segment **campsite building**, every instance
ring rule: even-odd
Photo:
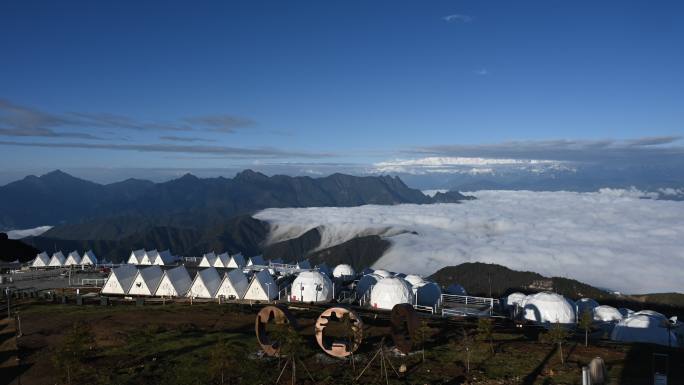
[[[279,290],[278,287],[272,277],[267,270],[261,270],[253,276],[244,298],[245,300],[260,301],[269,301],[277,298]]]
[[[137,273],[134,278],[130,291],[127,293],[130,295],[134,295],[151,296],[155,294],[160,283],[163,273],[160,267],[155,265],[138,269]]]
[[[217,291],[221,283],[221,278],[215,267],[209,267],[197,272],[188,292],[185,296],[193,298],[214,298]]]
[[[390,310],[397,304],[405,303],[412,304],[414,303],[414,296],[412,290],[411,285],[402,278],[396,277],[387,277],[378,281],[372,288],[370,296],[370,303],[373,308]]]
[[[132,251],[130,255],[127,263],[130,264],[137,265],[142,264],[142,260],[145,255],[145,250],[143,249],[138,249],[140,250],[136,250]]]
[[[130,290],[138,270],[133,264],[121,264],[119,267],[112,269],[106,281],[101,290],[101,294],[109,294],[126,295]]]
[[[89,250],[84,253],[82,260],[81,258],[81,264],[85,266],[90,265],[94,266],[98,264],[98,260],[92,250]]]
[[[333,298],[334,290],[332,281],[325,275],[317,271],[303,271],[298,274],[291,286],[290,301],[309,302],[330,302]]]
[[[80,265],[82,260],[81,257],[77,251],[72,251],[67,257],[65,261],[64,266],[75,266]]]
[[[333,277],[342,280],[348,280],[353,279],[356,275],[355,271],[354,270],[351,265],[345,264],[339,264],[334,268],[333,273]]]
[[[239,300],[243,298],[249,286],[249,282],[245,274],[239,269],[233,269],[233,270],[225,274],[216,293],[215,297],[223,297],[227,299],[235,299]]]
[[[50,261],[50,257],[44,252],[42,252],[38,254],[37,255],[33,262],[31,266],[35,268],[43,267],[47,267],[49,265]]]
[[[189,290],[192,284],[192,280],[185,266],[181,265],[164,271],[158,287],[154,295],[164,297],[184,297]]]
[[[61,251],[60,251],[53,253],[53,254],[49,262],[49,266],[52,267],[60,267],[64,266],[65,261],[65,257]]]

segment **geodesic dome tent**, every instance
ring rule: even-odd
[[[415,300],[414,304],[422,306],[433,307],[437,304],[441,297],[442,293],[440,287],[436,283],[427,281],[422,281],[412,285]]]
[[[522,307],[527,295],[524,294],[519,292],[515,292],[510,294],[506,297],[505,306],[510,307],[518,306]]]
[[[381,276],[373,274],[366,274],[360,278],[356,285],[355,291],[356,291],[358,297],[361,297],[366,294],[371,287],[375,285],[379,281],[383,279]]]
[[[424,282],[423,278],[421,276],[412,274],[411,274],[404,276],[404,280],[405,280],[412,285],[418,285]]]
[[[575,302],[575,307],[576,313],[578,318],[580,318],[584,312],[590,312],[590,314],[593,314],[593,309],[599,306],[599,303],[593,299],[589,298],[581,298]]]
[[[455,283],[450,285],[449,285],[446,290],[446,294],[455,295],[467,296],[467,292],[464,287],[459,284]]]
[[[317,271],[304,271],[299,273],[292,284],[290,297],[292,301],[307,302],[330,302],[333,298],[333,283],[327,276]]]
[[[542,324],[558,323],[563,324],[574,324],[576,320],[575,315],[574,303],[572,303],[562,296],[556,293],[548,292],[539,293],[527,296],[523,304],[523,317],[527,320],[536,322]]]
[[[373,274],[375,274],[384,278],[392,277],[392,275],[389,271],[382,269],[377,269],[379,270],[374,270]]]
[[[606,305],[599,305],[593,309],[593,320],[599,322],[618,322],[623,319],[623,317],[619,310],[614,307]]]
[[[405,303],[412,304],[414,303],[414,297],[411,285],[402,278],[394,277],[389,277],[379,280],[373,287],[370,296],[370,303],[373,308],[390,310],[397,304]]]
[[[339,264],[333,269],[333,273],[332,273],[334,278],[345,280],[353,279],[354,278],[356,274],[354,270],[351,265],[345,264]]]
[[[611,334],[611,340],[625,342],[636,342],[651,343],[666,346],[678,347],[679,343],[677,339],[677,335],[666,326],[671,322],[660,313],[648,311],[642,311],[633,314],[625,318],[616,324]]]

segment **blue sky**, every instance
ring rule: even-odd
[[[0,159],[5,179],[27,172],[41,172],[53,169],[119,169],[116,179],[135,169],[216,169],[296,164],[295,173],[317,165],[361,165],[420,156],[508,156],[523,143],[545,150],[528,156],[515,150],[515,157],[554,156],[560,139],[582,149],[579,158],[608,150],[623,150],[642,138],[661,138],[645,146],[649,156],[662,150],[681,154],[684,114],[684,4],[676,1],[566,1],[461,1],[427,2],[408,1],[282,2],[245,1],[225,2],[95,2],[9,1],[0,3]],[[635,160],[645,150],[637,145]]]

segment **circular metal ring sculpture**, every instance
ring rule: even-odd
[[[266,306],[260,310],[256,317],[255,326],[257,340],[264,352],[269,356],[278,356],[280,351],[279,341],[271,339],[265,327],[270,323],[277,325],[289,325],[296,329],[298,328],[297,321],[287,308],[283,306]]]
[[[363,324],[361,319],[356,313],[349,309],[342,307],[333,307],[325,310],[318,318],[315,325],[315,335],[317,342],[321,349],[331,356],[344,358],[348,356],[358,349],[363,339]],[[342,332],[349,335],[336,339],[325,338],[324,331],[331,319],[335,319],[341,323],[346,323],[347,330]]]
[[[393,307],[391,314],[391,332],[392,338],[398,350],[402,353],[407,354],[412,351],[415,338],[419,325],[419,320],[415,309],[409,304],[398,304]]]

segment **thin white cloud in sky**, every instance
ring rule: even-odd
[[[473,19],[474,18],[468,15],[458,14],[452,14],[444,17],[443,18],[444,21],[449,22],[461,22],[468,23],[472,21]]]
[[[38,236],[44,233],[52,228],[52,226],[39,226],[39,227],[28,229],[12,230],[7,232],[8,238],[11,239],[19,239],[31,236]]]
[[[479,199],[459,204],[378,206],[372,205],[347,208],[320,208],[268,209],[255,214],[256,218],[270,222],[273,226],[272,241],[282,240],[298,236],[311,228],[322,227],[322,249],[361,235],[378,234],[391,241],[392,246],[374,266],[400,272],[428,275],[443,267],[476,261],[501,264],[517,270],[530,270],[549,276],[562,276],[580,280],[595,286],[631,293],[684,291],[682,276],[684,267],[684,202],[644,199],[650,195],[634,190],[603,189],[593,193],[510,191],[484,191],[473,193]]]

